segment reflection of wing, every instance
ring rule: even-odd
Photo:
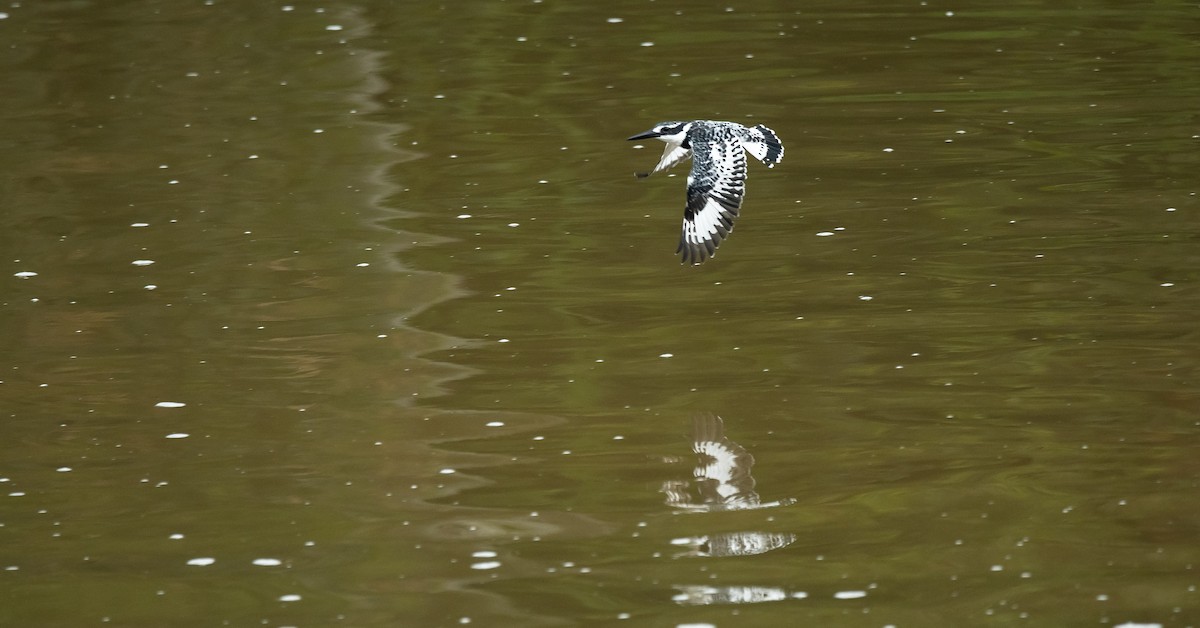
[[[691,481],[673,479],[664,481],[661,489],[667,505],[694,512],[707,512],[777,507],[796,503],[792,497],[763,504],[755,489],[755,480],[751,474],[755,459],[745,448],[725,436],[722,418],[712,414],[694,416],[693,424],[692,448],[698,459]]]
[[[725,437],[722,419],[714,414],[696,416],[693,421],[693,451],[698,455],[699,461],[694,474],[703,503],[711,505],[716,509],[728,509],[749,508],[759,505],[759,495],[754,491],[755,481],[751,474],[754,458],[741,446]]]

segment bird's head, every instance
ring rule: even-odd
[[[684,140],[687,132],[691,127],[691,122],[667,121],[655,125],[648,131],[626,138],[629,140],[637,140],[655,138],[668,143],[681,144]]]

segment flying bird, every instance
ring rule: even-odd
[[[721,243],[731,232],[744,197],[747,172],[745,153],[749,153],[769,167],[774,167],[783,157],[784,148],[776,133],[764,125],[749,127],[726,121],[695,120],[661,122],[645,132],[632,136],[627,140],[658,139],[667,144],[659,162],[651,172],[636,174],[640,178],[668,169],[691,157],[692,165],[687,180],[687,198],[680,240],[676,253],[682,253],[681,263],[699,264],[713,256]]]

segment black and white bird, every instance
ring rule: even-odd
[[[745,195],[745,183],[747,172],[745,153],[749,153],[769,167],[781,162],[784,150],[783,145],[773,130],[761,124],[751,127],[724,121],[695,120],[662,122],[645,132],[632,136],[627,140],[658,139],[667,144],[658,165],[650,173],[636,173],[639,178],[668,169],[690,157],[693,162],[687,180],[687,200],[679,245],[676,252],[682,254],[682,263],[698,264],[713,256],[723,239],[729,236]]]

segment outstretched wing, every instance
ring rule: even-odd
[[[742,128],[739,133],[742,145],[757,159],[769,167],[773,167],[782,160],[784,149],[782,144],[778,137],[772,129],[760,124],[751,128]]]
[[[745,193],[746,161],[742,140],[730,132],[703,142],[692,142],[692,167],[688,178],[687,199],[680,241],[676,253],[682,253],[682,263],[698,264],[713,255],[720,244],[731,232]]]
[[[691,156],[691,150],[681,144],[667,143],[659,162],[651,173],[656,173],[671,168]]]

